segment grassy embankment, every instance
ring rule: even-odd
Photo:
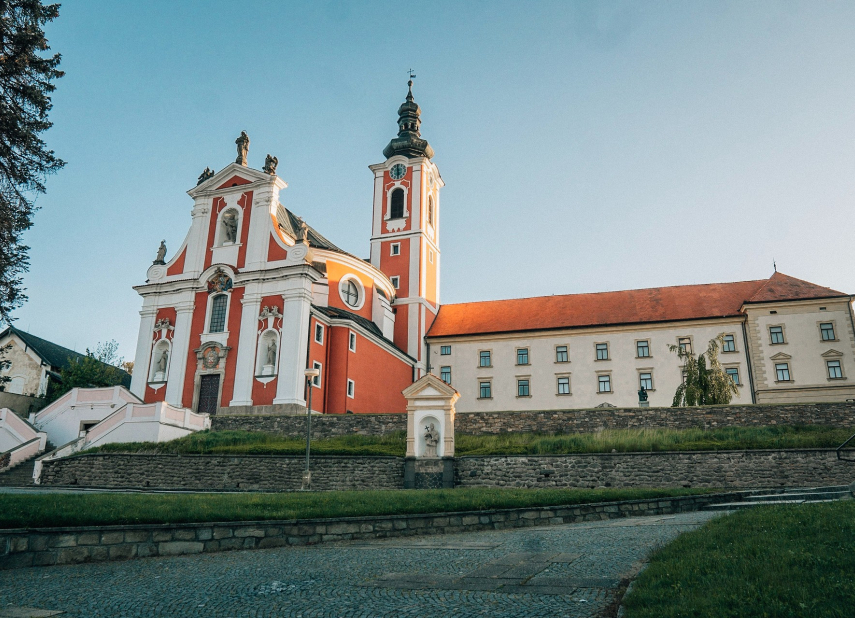
[[[837,503],[756,508],[713,520],[700,529],[683,535],[653,555],[649,566],[638,578],[631,592],[624,600],[627,618],[740,618],[757,617],[842,618],[852,616],[855,600],[855,500]]]
[[[492,509],[586,504],[601,502],[704,494],[714,490],[694,489],[539,489],[535,490],[517,489],[470,488],[453,490],[393,491],[348,491],[264,494],[150,494],[102,493],[0,494],[0,528],[161,523],[169,523],[324,518],[401,514],[450,512]]]
[[[851,430],[816,426],[776,426],[772,427],[670,430],[666,429],[643,429],[605,430],[599,433],[548,435],[526,433],[476,436],[457,435],[455,442],[456,455],[538,455],[579,453],[680,451],[803,448],[835,448],[851,435]],[[165,443],[139,443],[111,444],[92,449],[88,452],[133,452],[195,454],[300,454],[305,452],[305,440],[264,433],[241,431],[205,431]],[[403,431],[382,436],[368,436],[350,435],[312,442],[312,453],[319,455],[380,455],[405,456],[406,437]]]

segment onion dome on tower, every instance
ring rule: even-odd
[[[390,141],[383,151],[383,155],[388,159],[396,155],[402,155],[409,158],[422,157],[432,158],[435,153],[426,140],[421,139],[419,130],[420,124],[420,108],[413,98],[412,89],[413,83],[411,79],[408,83],[409,90],[405,101],[399,108],[398,112],[399,116],[398,123],[399,129],[398,136]]]

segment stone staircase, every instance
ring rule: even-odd
[[[716,511],[744,509],[762,505],[805,504],[820,503],[852,499],[855,488],[855,483],[853,486],[845,485],[807,488],[797,488],[763,491],[747,493],[742,501],[709,505],[704,505],[703,510],[712,510]]]
[[[0,474],[0,487],[22,487],[33,486],[33,475],[36,459],[46,453],[51,453],[56,447],[48,441],[45,450],[1,473]]]

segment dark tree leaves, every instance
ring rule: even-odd
[[[71,360],[68,365],[60,370],[60,378],[58,382],[51,381],[46,400],[51,403],[75,387],[86,388],[93,388],[113,386],[124,384],[128,374],[122,369],[123,358],[117,356],[118,345],[115,340],[104,343],[99,343],[94,352],[87,348],[85,356]]]
[[[39,136],[52,126],[47,114],[52,107],[50,94],[56,89],[52,82],[64,74],[59,70],[60,54],[42,57],[50,49],[43,29],[44,25],[58,16],[59,4],[44,5],[38,0],[0,0],[0,322],[11,323],[10,313],[26,300],[22,285],[22,277],[29,265],[26,246],[21,243],[22,233],[31,227],[36,195],[45,192],[44,181],[47,175],[58,171],[64,164]]]

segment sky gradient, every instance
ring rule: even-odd
[[[396,132],[396,110],[406,95],[407,68],[416,70],[415,99],[422,108],[422,134],[437,152],[434,158],[446,184],[441,198],[441,299],[444,303],[766,278],[775,259],[780,271],[846,292],[855,292],[855,208],[855,2],[441,2],[431,3],[245,2],[128,2],[67,1],[47,33],[53,50],[64,57],[46,142],[69,164],[49,181],[27,241],[32,265],[25,281],[30,301],[16,312],[16,326],[78,351],[115,338],[126,360],[133,360],[142,301],[131,286],[141,284],[162,238],[173,256],[189,228],[192,201],[186,194],[206,166],[219,170],[235,159],[234,141],[242,129],[250,135],[249,165],[260,170],[267,152],[279,157],[278,174],[289,184],[280,201],[339,246],[361,257],[368,257],[373,176],[366,166],[383,161],[382,150]]]

